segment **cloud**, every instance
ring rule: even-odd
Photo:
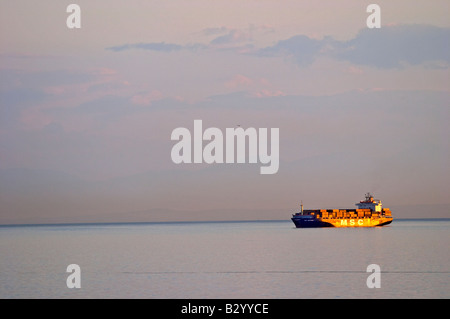
[[[363,29],[352,39],[348,41],[339,41],[331,37],[320,39],[311,38],[305,35],[296,35],[290,38],[278,41],[273,45],[258,49],[253,46],[253,32],[273,32],[273,28],[251,26],[247,29],[241,30],[227,27],[211,28],[203,29],[202,35],[215,37],[206,44],[199,43],[184,45],[161,42],[127,44],[107,48],[107,50],[118,52],[135,49],[149,50],[161,52],[171,52],[183,50],[232,50],[238,54],[253,55],[259,57],[282,57],[292,59],[298,66],[307,66],[313,63],[317,58],[325,56],[340,60],[348,61],[356,65],[364,65],[379,68],[397,68],[402,67],[406,64],[415,65],[421,64],[428,68],[444,69],[449,67],[450,61],[450,52],[448,44],[450,37],[450,28],[443,28],[425,25],[387,25],[377,29]]]
[[[249,41],[253,38],[247,33],[239,30],[230,30],[229,32],[223,35],[217,37],[210,42],[211,45],[221,45],[233,43],[240,43]]]
[[[295,60],[297,64],[302,65],[306,65],[311,64],[320,52],[323,46],[323,40],[312,39],[304,35],[296,35],[286,40],[278,41],[275,45],[261,49],[257,53],[258,56],[267,56],[271,57],[278,56],[284,56],[291,57]]]
[[[125,44],[125,45],[110,47],[106,49],[111,51],[118,52],[119,52],[132,49],[138,49],[165,52],[179,51],[179,50],[183,49],[183,46],[177,44],[161,42],[157,43],[156,42],[153,42],[149,43],[145,43]]]
[[[243,86],[246,87],[250,86],[254,84],[254,81],[248,77],[245,76],[240,74],[237,74],[230,80],[225,83],[225,85],[228,89],[229,88],[235,89]]]
[[[215,32],[214,30],[205,31],[208,35],[221,34],[212,40],[207,44],[197,43],[182,45],[173,43],[157,42],[127,44],[105,48],[107,50],[115,52],[119,52],[136,49],[155,51],[167,53],[171,52],[182,51],[180,50],[196,51],[204,49],[219,49],[234,47],[236,44],[243,45],[241,44],[253,40],[249,33],[235,29],[223,29],[228,31],[224,34],[222,34],[222,28],[218,28]]]
[[[406,64],[415,65],[421,64],[429,68],[447,68],[450,61],[450,52],[448,44],[450,37],[450,29],[423,25],[396,25],[392,26],[386,26],[379,29],[362,29],[355,38],[348,41],[338,41],[330,37],[326,37],[320,40],[310,38],[304,35],[297,35],[285,40],[279,41],[275,45],[258,50],[257,56],[280,56],[292,58],[299,66],[308,66],[321,56],[326,56],[341,60],[345,60],[357,65],[365,65],[380,68],[398,68]]]
[[[400,67],[405,63],[416,65],[425,63],[431,61],[439,61],[444,62],[448,65],[450,61],[450,51],[449,46],[450,32],[450,28],[441,28],[432,26],[420,25],[398,25],[396,26],[389,26],[378,29],[364,29],[359,32],[355,38],[349,41],[339,43],[334,49],[334,56],[339,59],[346,60],[352,63],[360,65],[367,65],[382,68],[395,68]],[[437,64],[429,63],[425,66],[431,67]]]
[[[218,27],[206,28],[202,30],[202,34],[206,36],[223,34],[228,32],[233,29],[223,26],[222,27]]]
[[[254,96],[257,97],[261,98],[268,97],[285,96],[286,94],[286,93],[280,90],[271,91],[271,90],[264,89],[262,90],[254,93]]]
[[[245,28],[241,28],[241,29],[223,26],[217,27],[206,28],[197,33],[208,39],[203,43],[192,43],[183,45],[174,43],[158,42],[139,43],[119,45],[106,48],[108,51],[119,52],[136,49],[148,50],[162,52],[171,52],[184,50],[193,51],[210,49],[213,50],[234,50],[238,53],[249,53],[249,48],[253,48],[254,36],[258,34],[264,36],[275,31],[271,25],[265,25],[257,26],[252,24]]]
[[[132,96],[131,101],[134,104],[145,106],[151,105],[153,101],[161,100],[163,98],[163,94],[159,91],[157,90],[153,90],[149,92],[142,92]]]
[[[233,90],[243,90],[249,94],[249,96],[262,98],[267,97],[281,96],[286,95],[284,92],[276,88],[272,85],[268,79],[264,78],[250,78],[241,74],[236,74],[235,76],[225,83],[225,88]]]

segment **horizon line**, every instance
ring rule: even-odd
[[[169,221],[155,221],[121,222],[78,222],[74,223],[69,222],[65,223],[43,223],[11,224],[0,224],[0,227],[19,227],[42,226],[78,226],[101,225],[127,225],[150,224],[174,224],[181,223],[185,224],[202,223],[246,223],[269,222],[291,222],[291,219],[259,219],[257,220],[197,220],[199,221],[191,220]],[[450,221],[450,218],[440,217],[435,218],[429,217],[431,218],[394,218],[394,220],[401,221],[444,221]]]

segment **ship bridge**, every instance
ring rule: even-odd
[[[370,209],[374,212],[381,212],[382,210],[382,204],[380,200],[374,199],[374,197],[369,193],[368,192],[365,196],[365,200],[361,201],[360,202],[355,204],[358,208],[359,209]]]

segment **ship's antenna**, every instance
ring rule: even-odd
[[[301,212],[303,215],[303,204],[301,200]]]

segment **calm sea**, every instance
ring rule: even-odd
[[[296,229],[290,221],[212,222],[66,225],[26,226],[0,226],[0,298],[226,298],[450,298],[450,219],[442,220],[396,220],[389,226],[378,228],[344,228]],[[81,288],[69,289],[65,282],[70,273],[65,270],[70,263],[80,265]],[[368,289],[366,282],[369,274],[366,267],[375,263],[381,267],[380,280],[381,288]]]

